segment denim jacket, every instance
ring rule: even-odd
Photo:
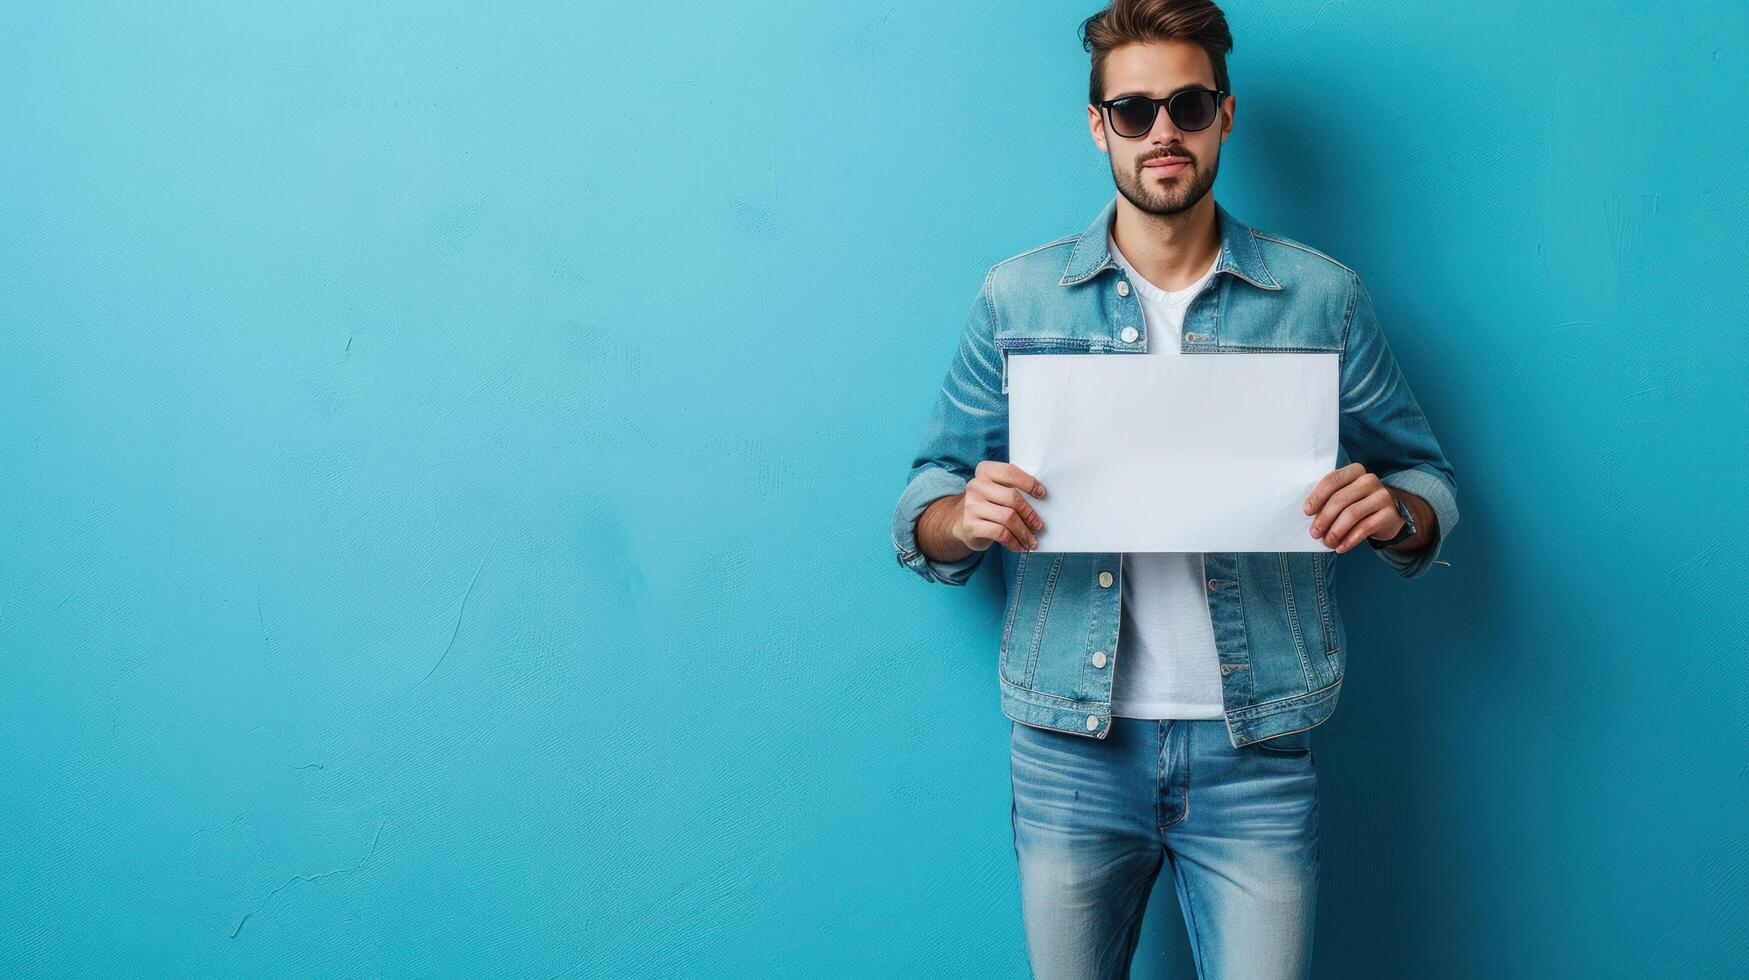
[[[1458,520],[1454,475],[1383,334],[1367,291],[1355,271],[1305,244],[1249,227],[1217,203],[1221,249],[1215,273],[1186,309],[1182,337],[1150,338],[1139,299],[1106,247],[1118,200],[1114,197],[1085,230],[1004,259],[989,268],[969,314],[893,516],[892,537],[898,562],[931,582],[963,586],[989,551],[999,551],[1006,585],[998,670],[1002,711],[1017,722],[1104,739],[1111,728],[1111,690],[1118,648],[1124,554],[1014,552],[999,544],[951,563],[931,560],[918,551],[917,517],[934,499],[962,492],[981,460],[1008,460],[1007,358],[1032,353],[1141,354],[1153,343],[1178,343],[1183,354],[1286,351],[1339,352],[1340,406],[1338,467],[1357,460],[1385,483],[1424,498],[1437,516],[1437,537],[1412,555],[1379,546],[1364,548],[1406,579],[1430,569]],[[1266,747],[1298,749],[1335,709],[1346,663],[1346,630],[1332,591],[1337,552],[1205,553],[1207,600],[1218,652],[1226,726],[1235,748],[1271,739]]]

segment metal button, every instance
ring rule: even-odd
[[[1120,296],[1128,296],[1130,292],[1130,287],[1126,280],[1120,279],[1117,284],[1116,289]]]
[[[1187,332],[1183,335],[1186,341],[1195,342],[1196,338],[1196,334],[1192,332]]]
[[[1088,730],[1091,731],[1097,730],[1099,726],[1099,719],[1097,715],[1089,715],[1086,724]]]
[[[1111,587],[1113,580],[1113,575],[1108,571],[1103,571],[1099,573],[1098,579],[1101,587]]]
[[[1132,343],[1137,339],[1139,332],[1134,326],[1126,327],[1122,330],[1120,335],[1122,340],[1126,343]]]
[[[1092,656],[1092,663],[1097,668],[1104,668],[1107,663],[1107,654],[1103,651],[1096,651]]]
[[[1209,589],[1212,591],[1216,590],[1218,587],[1218,582],[1214,579],[1210,579],[1207,584]]]

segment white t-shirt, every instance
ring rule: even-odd
[[[1120,632],[1114,659],[1112,715],[1153,719],[1208,719],[1225,717],[1221,680],[1205,585],[1206,571],[1202,553],[1126,553],[1122,583]],[[1142,357],[1179,356],[1183,317],[1191,300],[1213,275],[1219,256],[1200,279],[1179,291],[1165,292],[1143,278],[1118,250],[1108,231],[1108,246],[1140,300],[1147,329],[1148,351]]]

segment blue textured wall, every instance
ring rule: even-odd
[[[1080,227],[1113,190],[1082,120],[1087,66],[1074,27],[1097,4],[553,4],[42,4],[12,12],[0,46],[0,974],[1024,976],[995,656],[1000,580],[991,564],[966,591],[927,586],[894,563],[886,523],[967,306],[989,263]],[[1216,192],[1241,218],[1324,248],[1366,276],[1395,349],[1458,470],[1463,518],[1441,569],[1406,584],[1363,552],[1339,566],[1353,649],[1342,708],[1320,734],[1325,876],[1317,939],[1320,976],[1721,976],[1749,954],[1749,659],[1744,656],[1745,137],[1749,18],[1742,3],[1544,3],[1234,3],[1236,122]],[[1170,886],[1155,892],[1139,975],[1190,976]]]

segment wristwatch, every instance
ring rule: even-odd
[[[1375,550],[1397,544],[1413,536],[1418,532],[1412,513],[1402,499],[1393,494],[1392,497],[1397,511],[1404,519],[1403,526],[1396,536],[1384,542],[1369,536],[1366,540]]]

